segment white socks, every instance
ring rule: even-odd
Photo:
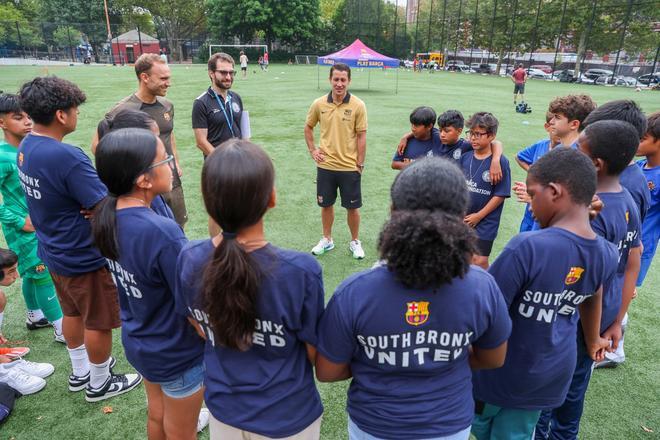
[[[109,367],[110,361],[110,357],[106,361],[100,364],[94,364],[90,362],[90,386],[93,388],[100,388],[105,382],[110,375],[110,371]]]
[[[63,318],[61,318],[51,323],[55,330],[56,334],[61,335],[62,335],[62,326]]]
[[[72,366],[73,371],[73,375],[80,377],[85,376],[90,370],[90,365],[87,354],[86,349],[84,344],[73,349],[67,347]]]
[[[29,320],[32,322],[36,322],[44,318],[46,318],[45,317],[41,309],[38,309],[34,310],[29,310],[27,311]]]
[[[4,312],[0,312],[0,332],[1,334],[1,330],[4,316]]]

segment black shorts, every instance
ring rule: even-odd
[[[522,84],[515,84],[514,89],[514,94],[521,93],[519,94],[524,94],[525,90],[525,85],[524,83]]]
[[[246,71],[247,69],[247,67],[241,67],[242,72],[243,71]]]
[[[341,199],[341,206],[347,209],[356,209],[362,207],[361,190],[361,174],[357,171],[336,171],[317,168],[317,202],[320,207],[328,207],[334,205],[337,197],[337,188],[339,188]]]
[[[495,240],[487,240],[477,239],[476,246],[477,250],[476,254],[480,256],[484,256],[488,257],[491,253],[494,241]]]

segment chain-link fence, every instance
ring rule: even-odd
[[[609,82],[635,84],[635,79],[657,71],[660,48],[660,0],[394,0],[387,2],[376,0],[347,0],[344,5],[345,25],[339,24],[335,31],[346,36],[340,44],[358,38],[375,49],[392,56],[411,61],[415,58],[428,61],[430,53],[436,52],[442,55],[444,67],[459,71],[508,74],[519,63],[530,69],[530,74],[540,78],[556,78],[566,81],[581,80],[587,82],[609,73]]]
[[[297,54],[322,55],[338,49],[359,38],[375,50],[402,60],[436,60],[424,66],[480,73],[507,74],[519,63],[528,68],[531,76],[569,81],[596,81],[632,85],[647,80],[659,69],[660,39],[660,0],[343,0],[331,19],[322,19],[317,38],[303,47],[280,46],[277,41],[270,41],[271,61],[295,60]],[[164,38],[155,31],[147,32],[106,23],[36,23],[24,21],[0,21],[0,58],[42,60],[50,62],[131,63],[142,53],[165,53],[171,62],[205,62],[209,44],[266,43],[262,40],[244,41],[221,41],[212,35],[179,36],[175,39]]]
[[[107,25],[103,23],[92,24],[88,23],[57,23],[43,22],[33,23],[13,21],[0,21],[0,63],[3,59],[12,59],[13,64],[23,60],[27,63],[36,61],[43,62],[129,64],[134,62],[141,53],[165,53],[172,62],[192,62],[197,58],[198,52],[206,47],[206,36],[182,39],[161,39],[142,30],[138,27],[131,29],[115,24]]]

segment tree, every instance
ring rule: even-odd
[[[209,12],[209,30],[221,38],[226,38],[237,36],[241,41],[248,42],[253,40],[258,31],[262,31],[269,47],[273,41],[277,40],[284,44],[299,46],[307,44],[317,36],[320,27],[319,0],[248,0],[237,2],[230,0],[209,0],[208,4]]]
[[[172,58],[182,60],[182,44],[183,40],[204,32],[206,24],[206,6],[204,0],[139,0],[135,1],[123,0],[117,0],[115,3],[123,8],[141,8],[151,14],[160,35],[165,37],[172,52]]]
[[[22,45],[21,49],[31,48],[35,50],[37,46],[43,45],[43,41],[39,33],[28,20],[22,12],[11,2],[0,3],[0,41],[11,43],[18,46]]]
[[[76,46],[81,39],[81,32],[73,27],[71,26],[59,26],[53,33],[53,41],[58,48],[66,48],[72,46]]]

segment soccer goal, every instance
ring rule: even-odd
[[[243,49],[250,48],[257,48],[257,49],[261,48],[264,54],[268,52],[268,45],[257,45],[247,44],[243,45],[217,44],[209,44],[209,58],[215,53],[222,51],[222,48],[231,48],[233,52],[239,51]]]
[[[305,65],[315,65],[317,64],[318,56],[316,55],[295,55],[295,60],[296,64]]]

